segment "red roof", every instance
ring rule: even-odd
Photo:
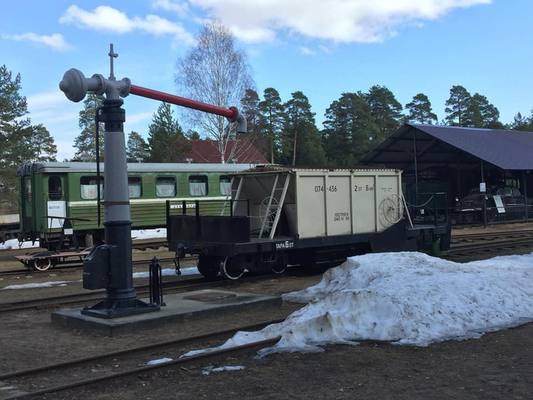
[[[227,141],[224,158],[225,162],[262,164],[269,163],[258,147],[251,139],[245,138]],[[191,149],[186,159],[194,163],[221,163],[221,158],[218,141],[208,140],[191,140]]]

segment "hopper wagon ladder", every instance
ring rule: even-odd
[[[280,174],[276,174],[270,195],[262,221],[259,233],[258,238],[263,238],[268,234],[269,239],[273,239],[283,206],[290,180],[290,174],[286,174],[284,182],[282,183],[280,178]],[[275,218],[272,218],[273,214]]]

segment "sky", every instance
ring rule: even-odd
[[[83,104],[69,102],[57,88],[66,69],[77,68],[88,77],[96,73],[109,75],[108,47],[111,42],[119,56],[115,63],[115,74],[118,79],[128,76],[134,84],[179,95],[174,79],[176,63],[195,43],[195,38],[204,22],[218,20],[227,26],[237,39],[237,46],[246,53],[258,94],[268,87],[276,88],[285,102],[293,91],[301,90],[309,99],[320,128],[326,108],[344,92],[365,91],[374,84],[387,86],[404,106],[420,91],[428,95],[440,120],[444,117],[445,104],[451,85],[462,84],[472,93],[480,92],[499,108],[502,122],[510,122],[518,111],[528,115],[533,106],[532,52],[533,24],[533,2],[529,0],[213,0],[123,0],[116,1],[2,0],[2,22],[0,29],[0,63],[22,76],[22,94],[26,95],[32,123],[43,123],[54,137],[58,148],[58,160],[72,157],[75,151],[72,144],[79,131],[78,116]],[[129,95],[125,100],[126,132],[135,130],[145,137],[158,102]]]

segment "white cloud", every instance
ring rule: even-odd
[[[465,8],[480,4],[489,4],[493,0],[380,0],[376,1],[360,0],[308,0],[304,2],[300,0],[264,0],[260,1],[240,0],[189,0],[189,4],[200,8],[208,12],[210,18],[216,18],[231,29],[236,36],[242,40],[250,42],[261,42],[273,40],[276,32],[285,31],[309,37],[347,43],[354,42],[365,43],[380,42],[396,34],[396,30],[403,25],[417,25],[425,21],[437,19],[457,8]]]
[[[152,8],[157,9],[173,12],[180,16],[184,16],[188,15],[189,11],[189,7],[187,3],[182,1],[162,0],[152,0]]]
[[[122,34],[138,30],[144,32],[155,35],[168,35],[173,37],[177,40],[190,44],[194,42],[192,35],[179,23],[151,14],[141,17],[136,16],[131,18],[123,12],[114,8],[107,6],[98,6],[92,11],[87,11],[75,5],[71,5],[66,11],[59,21],[64,24],[73,24],[81,27],[95,30],[112,32]]]
[[[150,112],[141,112],[134,114],[127,115],[127,123],[133,125],[137,124],[137,123],[145,121],[149,119],[153,116],[154,112],[152,111],[148,111]]]
[[[20,34],[4,34],[0,36],[1,38],[6,40],[23,41],[27,41],[44,45],[58,51],[65,51],[70,49],[71,47],[65,40],[61,34],[56,33],[49,35],[39,35],[35,33],[31,32]]]
[[[46,109],[50,108],[51,106],[55,106],[59,104],[65,104],[67,100],[63,92],[58,89],[47,92],[43,92],[34,94],[27,97],[27,102],[29,107],[30,107],[35,111]]]
[[[300,48],[300,52],[304,55],[306,55],[313,56],[317,54],[315,50],[309,48],[304,46],[301,46]]]

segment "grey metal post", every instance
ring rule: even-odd
[[[136,293],[133,285],[131,227],[126,155],[123,125],[125,121],[125,111],[121,107],[123,103],[121,97],[125,97],[129,94],[130,82],[127,78],[117,81],[114,76],[113,59],[118,56],[111,47],[109,52],[110,60],[110,75],[108,80],[101,75],[94,75],[87,79],[80,71],[73,69],[66,72],[60,84],[60,88],[70,100],[77,102],[82,100],[88,92],[99,94],[106,94],[99,120],[104,123],[104,211],[105,245],[99,246],[89,256],[84,264],[84,287],[91,289],[99,287],[106,287],[106,298],[98,304],[81,311],[85,314],[105,318],[111,318],[158,310],[158,306],[144,303],[136,298]]]

